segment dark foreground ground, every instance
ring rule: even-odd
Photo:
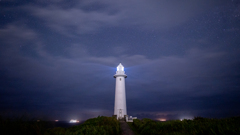
[[[109,117],[100,116],[96,118],[89,119],[83,123],[78,124],[74,124],[65,122],[58,122],[40,121],[36,121],[36,120],[32,121],[20,119],[2,119],[0,116],[0,135],[95,135],[99,134],[108,135],[119,135],[121,134],[120,127],[120,123],[115,118]]]
[[[61,121],[57,122],[51,122],[53,123],[53,127],[51,128],[58,127],[69,128],[70,127],[79,125],[84,123],[85,121],[78,123],[70,123],[67,121]]]
[[[135,133],[141,135],[240,135],[240,117],[236,117],[221,119],[213,119],[198,117],[196,117],[192,120],[188,120],[186,119],[181,121],[179,120],[173,120],[164,122],[156,121],[149,119],[143,119],[141,120],[137,119],[132,123],[128,123]]]
[[[128,135],[133,135],[131,134],[140,135],[201,135],[240,135],[240,117],[236,117],[221,119],[212,119],[197,117],[192,120],[185,120],[181,121],[179,120],[175,120],[163,122],[156,121],[149,119],[141,119],[143,120],[136,119],[133,123],[129,123],[118,121],[115,118],[109,117],[100,116],[96,118],[89,119],[83,123],[74,124],[66,122],[57,122],[39,121],[41,122],[33,121],[28,121],[20,119],[2,119],[0,116],[0,135],[17,135],[21,134],[26,135],[79,135],[121,135],[119,134]]]

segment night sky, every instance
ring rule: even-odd
[[[19,116],[26,115],[33,118],[67,120],[74,119],[85,120],[89,118],[100,116],[112,116],[114,110],[115,80],[113,76],[116,72],[116,68],[121,61],[125,68],[125,72],[128,76],[126,80],[127,107],[128,115],[144,118],[161,119],[159,118],[172,119],[192,118],[196,116],[218,118],[235,116],[240,115],[240,2],[236,0],[122,0],[118,1],[110,0],[21,0],[0,0],[0,116]]]

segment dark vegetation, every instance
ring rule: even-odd
[[[52,122],[46,122],[44,121],[38,122],[35,120],[30,120],[25,117],[17,118],[5,119],[0,117],[0,134],[3,135],[15,135],[19,134],[32,135],[30,134],[40,135],[44,133],[46,130],[48,126],[49,128],[51,124],[52,126]]]
[[[178,120],[175,120],[163,122],[155,121],[150,119],[146,119],[138,120],[140,119],[135,119],[133,123],[128,123],[135,133],[141,135],[240,135],[240,117],[236,117],[221,119],[211,119],[199,117],[196,117],[192,120],[186,120],[186,119],[182,121]]]
[[[175,120],[163,122],[156,121],[149,119],[144,119],[140,120],[136,118],[133,123],[128,123],[129,125],[137,135],[240,135],[240,117],[236,117],[221,119],[211,119],[199,117],[196,117],[192,120],[186,120],[181,121],[179,120]],[[18,134],[27,135],[97,135],[95,134],[104,135],[117,135],[121,134],[120,127],[120,123],[115,118],[109,117],[100,116],[96,118],[89,119],[82,124],[74,126],[68,128],[58,127],[53,122],[41,121],[37,122],[36,120],[27,120],[22,118],[8,119],[4,119],[0,117],[0,135],[20,135]]]
[[[105,135],[116,135],[120,134],[120,125],[118,121],[114,118],[110,117],[98,116],[100,117],[89,119],[82,124],[74,126],[67,128],[57,127],[53,127],[54,122],[48,122],[42,121],[38,122],[33,120],[32,121],[20,119],[4,119],[0,118],[0,134],[3,135],[20,135],[18,134],[27,135],[94,135],[98,134]]]

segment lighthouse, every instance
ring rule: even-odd
[[[126,114],[127,116],[126,100],[125,83],[125,79],[127,76],[125,73],[123,65],[120,63],[117,68],[116,75],[115,73],[114,78],[116,78],[115,95],[114,113],[114,114],[117,118],[118,119],[123,119]]]

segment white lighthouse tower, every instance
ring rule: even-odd
[[[125,73],[123,65],[120,63],[117,68],[116,75],[115,73],[114,78],[116,78],[115,96],[114,115],[117,116],[117,119],[121,119],[124,118],[125,115],[127,115],[126,100],[125,83],[125,79],[127,76]]]

